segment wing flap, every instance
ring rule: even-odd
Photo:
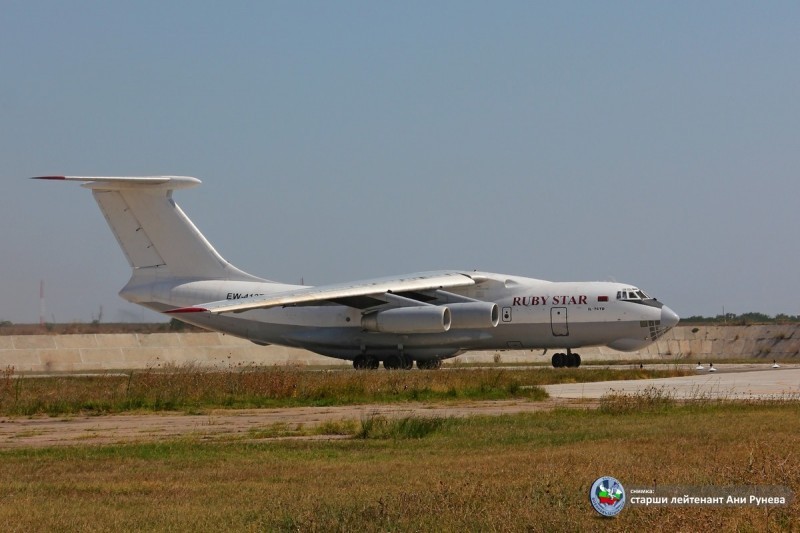
[[[387,293],[441,289],[474,285],[475,281],[467,275],[459,272],[432,272],[414,274],[397,278],[381,278],[351,283],[328,285],[268,295],[250,297],[233,302],[225,300],[176,309],[167,313],[185,313],[206,311],[215,314],[235,312],[317,302],[344,300],[348,299],[375,296]]]

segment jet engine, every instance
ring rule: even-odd
[[[452,320],[451,329],[486,328],[496,327],[499,322],[499,309],[497,304],[489,302],[468,302],[466,303],[450,303],[446,304],[451,312]]]
[[[363,316],[361,323],[363,329],[370,331],[392,333],[440,333],[448,331],[451,325],[451,312],[449,308],[444,306],[416,306],[412,307],[403,307],[380,311]]]

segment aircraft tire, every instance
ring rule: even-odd
[[[573,354],[574,360],[574,366],[575,368],[579,368],[581,364],[581,358],[579,354]]]
[[[406,355],[402,356],[401,357],[401,368],[405,370],[409,370],[413,368],[414,364],[414,360],[410,357]]]
[[[363,355],[359,355],[354,358],[353,363],[353,367],[358,370],[368,369],[368,361],[367,357]]]
[[[562,368],[566,366],[566,355],[562,353],[557,353],[552,356],[551,363],[554,368]]]
[[[376,357],[371,356],[367,356],[366,359],[366,368],[370,370],[375,370],[379,368],[380,362]]]

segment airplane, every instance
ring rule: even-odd
[[[408,369],[438,369],[444,360],[472,350],[557,350],[550,360],[554,368],[581,366],[577,348],[603,345],[619,351],[636,351],[654,342],[679,322],[678,314],[634,285],[612,282],[557,282],[495,273],[460,270],[435,271],[311,287],[281,283],[250,275],[224,260],[173,200],[173,191],[200,185],[200,179],[182,176],[114,177],[40,176],[32,179],[75,181],[90,189],[132,268],[131,278],[118,294],[125,300],[196,326],[244,338],[262,346],[272,344],[305,349],[329,357],[352,361],[355,369]]]

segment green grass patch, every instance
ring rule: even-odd
[[[360,428],[353,436],[363,439],[421,439],[454,422],[454,419],[438,417],[422,417],[416,416],[400,418],[389,418],[381,416],[370,416],[362,418]]]

